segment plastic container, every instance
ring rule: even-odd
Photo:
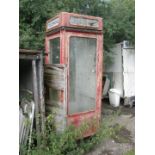
[[[110,89],[108,93],[109,93],[109,98],[110,104],[114,107],[118,107],[120,104],[120,94],[121,94],[119,90],[112,88],[114,89]]]

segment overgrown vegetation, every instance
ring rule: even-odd
[[[127,152],[123,155],[135,155],[135,150],[131,150]]]
[[[53,115],[49,115],[46,120],[46,130],[45,137],[39,137],[41,138],[41,142],[39,146],[36,146],[35,140],[37,136],[35,132],[33,134],[33,140],[31,148],[31,150],[27,151],[29,150],[25,147],[27,146],[23,146],[23,152],[25,152],[25,154],[33,155],[74,155],[74,154],[78,155],[82,155],[94,148],[94,147],[102,141],[106,140],[107,138],[114,137],[115,134],[119,131],[121,127],[120,126],[118,127],[109,126],[105,119],[104,124],[103,122],[95,135],[88,138],[83,139],[82,137],[82,133],[87,130],[90,126],[86,123],[82,124],[80,128],[75,128],[72,126],[68,127],[63,133],[56,133],[54,125],[54,119]]]
[[[103,17],[104,23],[104,39],[105,57],[105,61],[110,61],[111,55],[107,52],[111,52],[110,49],[114,43],[120,42],[124,40],[128,40],[134,43],[135,38],[135,27],[134,29],[135,21],[135,11],[134,0],[20,0],[19,6],[20,18],[19,26],[20,32],[20,48],[35,49],[40,49],[44,50],[45,27],[46,20],[54,16],[58,13],[62,11],[71,12],[90,15]]]
[[[103,137],[108,136],[103,134],[106,134],[102,132],[98,132],[95,136],[85,140],[81,139],[82,135],[80,134],[87,128],[86,124],[80,127],[81,128],[76,129],[72,126],[71,126],[68,128],[62,133],[56,133],[54,129],[50,128],[52,127],[48,125],[46,133],[47,136],[46,137],[45,144],[40,145],[40,147],[33,147],[31,151],[31,154],[34,155],[43,155],[41,154],[48,155],[62,155],[66,154],[67,155],[71,155],[75,154],[77,155],[81,155],[88,151],[93,145],[97,143],[101,137],[101,136]],[[80,138],[80,140],[77,140],[77,138]]]
[[[44,50],[45,26],[46,20],[54,16],[58,13],[62,11],[71,12],[90,15],[102,17],[104,22],[104,39],[105,59],[105,63],[110,62],[111,58],[111,53],[110,49],[114,43],[117,43],[124,40],[128,40],[134,43],[134,28],[135,20],[134,9],[135,9],[134,5],[135,1],[133,0],[20,0],[19,6],[20,20],[19,24],[20,36],[20,40],[19,42],[20,48],[35,49],[39,49]],[[107,125],[105,121],[95,135],[91,137],[86,139],[82,139],[77,141],[77,136],[80,136],[81,130],[83,130],[83,127],[77,131],[74,127],[70,127],[60,134],[56,133],[54,128],[52,125],[52,116],[48,116],[46,122],[46,136],[41,138],[41,143],[37,148],[34,141],[33,146],[31,146],[30,155],[72,155],[74,154],[79,155],[83,154],[92,148],[96,145],[101,141],[107,138],[115,135],[116,131],[120,130],[120,128],[116,129]],[[35,132],[34,134],[34,140],[36,137]],[[24,149],[26,150],[24,145]]]

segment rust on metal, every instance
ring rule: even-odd
[[[66,69],[65,76],[67,82],[65,82],[65,87],[62,86],[64,86],[62,73],[62,72],[58,70],[60,69],[57,64],[56,68],[52,63],[50,59],[50,54],[45,56],[45,63],[48,65],[52,65],[51,69],[50,67],[46,67],[47,70],[45,71],[46,77],[45,81],[48,86],[59,90],[58,97],[58,101],[63,105],[64,103],[65,112],[64,112],[66,120],[66,126],[71,125],[78,127],[85,121],[93,120],[95,117],[96,121],[96,128],[92,127],[93,128],[89,130],[91,131],[87,131],[87,135],[85,132],[84,136],[89,136],[94,134],[95,133],[100,121],[101,117],[101,109],[102,87],[102,79],[103,67],[102,69],[103,63],[103,24],[102,19],[103,18],[84,15],[82,15],[71,13],[62,12],[55,17],[47,21],[46,26],[45,50],[47,54],[51,52],[50,41],[54,39],[55,38],[60,38],[60,64],[58,65],[66,65]],[[70,38],[72,37],[87,38],[91,38],[96,39],[96,64],[95,68],[96,78],[96,89],[95,108],[92,110],[87,111],[83,112],[79,112],[71,114],[69,113],[70,99],[70,84],[69,84],[71,79],[70,70],[71,70],[69,64],[70,66]],[[82,21],[83,25],[82,24],[78,24],[78,22],[75,24],[70,22],[71,17],[75,17]],[[97,25],[92,27],[87,22],[90,23],[91,19],[94,20],[98,21]],[[49,29],[47,28],[49,22],[51,24]],[[53,76],[51,80],[51,77],[47,74],[51,74]],[[79,48],[79,53],[83,54]],[[47,103],[55,102],[51,100]],[[86,23],[85,25],[85,21],[82,19],[86,19]],[[64,89],[65,89],[64,93],[62,93],[64,87]],[[53,69],[52,74],[50,70]],[[61,18],[58,21],[57,18]],[[65,102],[62,102],[64,98]],[[80,104],[85,104],[83,103],[77,103]],[[53,20],[57,22],[52,22]],[[87,64],[87,59],[85,61]],[[55,80],[60,79],[57,81]]]

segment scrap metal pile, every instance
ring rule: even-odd
[[[32,97],[32,92],[28,90],[22,90],[21,92],[20,90],[20,94],[19,109],[19,137],[20,151],[20,155],[24,154],[23,153],[23,147],[25,147],[28,143],[29,150],[30,148],[32,133],[34,119],[35,105],[35,104]]]

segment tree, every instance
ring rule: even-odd
[[[20,21],[19,25],[20,33],[20,48],[40,49],[44,50],[45,25],[47,19],[51,18],[59,12],[63,11],[70,12],[79,13],[102,17],[104,22],[104,42],[105,56],[109,57],[110,50],[113,44],[120,42],[124,40],[128,40],[134,43],[135,29],[134,30],[135,20],[135,15],[134,11],[135,9],[134,4],[134,0],[20,0],[19,13],[20,11]]]
[[[133,0],[110,0],[108,4],[108,7],[106,8],[107,12],[102,16],[104,20],[104,47],[105,51],[104,58],[104,63],[107,64],[107,65],[112,63],[113,59],[113,54],[111,50],[111,46],[112,47],[114,43],[118,43],[124,41],[122,40],[127,40],[134,44],[135,42],[135,1]]]

